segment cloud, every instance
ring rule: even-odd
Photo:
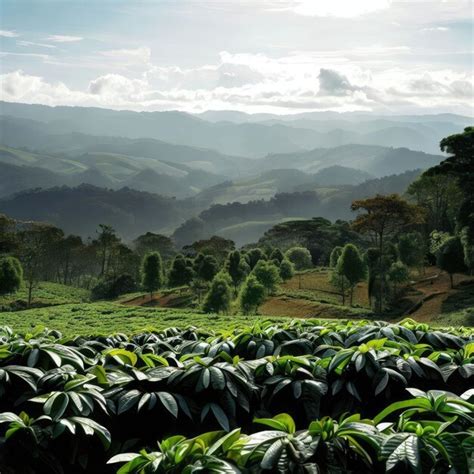
[[[78,42],[83,40],[85,38],[77,36],[61,35],[51,35],[45,38],[47,41],[51,41],[57,43],[65,43]]]
[[[138,110],[166,110],[173,109],[193,112],[209,109],[232,109],[250,112],[287,112],[312,110],[400,112],[407,113],[447,110],[469,114],[473,95],[473,81],[469,74],[447,69],[424,69],[419,65],[396,67],[391,62],[373,63],[363,66],[353,61],[315,51],[296,53],[275,58],[259,54],[221,52],[215,64],[204,64],[193,68],[167,67],[146,63],[144,73],[130,70],[123,73],[107,73],[91,79],[85,88],[72,89],[61,82],[51,83],[42,78],[17,71],[2,76],[2,92],[6,100],[57,105],[79,105]],[[137,54],[131,54],[144,60],[150,56]],[[385,56],[381,53],[381,61],[385,61]]]
[[[128,62],[129,63],[148,63],[151,59],[151,49],[148,47],[141,47],[134,49],[122,49],[102,51],[100,53],[102,56]]]
[[[269,0],[267,2],[269,10],[280,11],[291,11],[296,14],[305,16],[330,17],[349,18],[356,17],[380,10],[388,9],[393,1],[389,0],[298,0],[289,0],[275,1]]]
[[[320,88],[319,93],[321,95],[326,95],[341,96],[349,94],[357,89],[349,82],[349,80],[345,76],[341,74],[334,70],[321,68],[319,75],[319,84]]]
[[[6,30],[0,30],[0,37],[13,38],[20,36],[19,34],[14,31]]]
[[[29,47],[29,46],[46,48],[51,49],[57,48],[57,46],[49,44],[32,42],[30,41],[25,41],[21,40],[23,41],[17,41],[17,45],[24,47]]]
[[[426,27],[421,30],[424,32],[445,32],[449,31],[449,29],[448,27],[436,26],[434,27]]]

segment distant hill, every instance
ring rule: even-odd
[[[109,190],[88,185],[82,185],[74,188],[66,187],[56,187],[44,190],[33,190],[24,192],[8,198],[0,199],[0,212],[21,220],[34,220],[52,223],[62,228],[67,232],[84,236],[93,236],[98,225],[105,223],[113,226],[121,236],[130,240],[148,231],[161,232],[167,228],[174,228],[187,218],[197,212],[191,201],[181,201],[149,193],[142,192],[126,188],[118,190]]]
[[[307,152],[278,154],[269,155],[263,160],[255,164],[255,168],[271,169],[286,168],[290,162],[293,168],[309,173],[314,173],[327,167],[336,165],[358,169],[371,175],[379,177],[396,174],[415,169],[426,169],[438,163],[445,158],[441,155],[433,155],[404,148],[390,148],[373,145],[345,145],[334,148],[318,148]]]
[[[76,133],[104,136],[117,136],[135,139],[150,138],[171,143],[216,150],[224,154],[251,157],[261,157],[271,153],[297,152],[306,149],[333,147],[348,144],[360,144],[405,147],[430,153],[438,152],[440,139],[472,123],[472,118],[451,114],[408,116],[382,116],[374,114],[354,113],[316,112],[282,116],[267,114],[250,115],[233,111],[209,111],[199,115],[192,115],[177,111],[157,112],[118,111],[98,108],[74,107],[56,107],[0,102],[1,115],[42,122],[47,132],[54,135]]]
[[[374,177],[373,175],[361,170],[339,165],[335,165],[322,169],[313,175],[314,182],[321,186],[348,185],[354,185],[362,183]]]

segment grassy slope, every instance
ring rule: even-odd
[[[69,303],[80,303],[89,301],[89,291],[84,289],[48,282],[41,282],[38,287],[33,290],[33,297],[32,306],[37,307],[68,304]],[[26,303],[28,298],[28,293],[26,287],[22,287],[18,292],[0,297],[0,310],[20,309],[26,307]]]
[[[20,332],[30,331],[37,326],[44,326],[58,330],[66,335],[109,334],[118,332],[133,333],[146,330],[163,329],[170,327],[183,327],[194,326],[205,329],[221,330],[223,331],[246,327],[258,320],[269,319],[264,317],[227,315],[215,315],[203,314],[182,309],[178,310],[163,308],[155,308],[133,307],[112,303],[103,303],[77,304],[72,304],[14,312],[6,312],[0,313],[0,325],[7,325]],[[287,318],[269,318],[275,321],[282,321]]]

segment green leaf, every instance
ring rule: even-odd
[[[173,417],[176,418],[178,417],[178,405],[174,397],[170,393],[166,392],[155,392],[162,404]]]

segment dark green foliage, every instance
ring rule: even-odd
[[[307,248],[301,247],[293,247],[287,251],[285,255],[288,260],[294,264],[296,270],[302,270],[307,269],[312,267],[312,261],[311,254]]]
[[[192,267],[184,256],[179,253],[174,259],[170,268],[168,276],[168,283],[171,287],[187,285],[191,282],[194,276],[194,272]]]
[[[444,242],[437,252],[437,264],[441,269],[445,271],[450,275],[451,287],[454,287],[453,274],[456,273],[461,273],[466,271],[466,267],[464,261],[464,250],[461,241],[459,237],[451,237]]]
[[[335,246],[330,255],[329,264],[329,266],[333,268],[336,267],[338,260],[341,255],[342,251],[342,247],[340,246]]]
[[[334,271],[341,277],[348,281],[350,293],[350,304],[352,307],[353,295],[353,291],[356,284],[366,278],[367,270],[366,265],[357,248],[351,244],[346,244],[343,249],[341,255],[338,260]]]
[[[276,260],[280,263],[282,262],[285,257],[283,253],[279,248],[274,248],[276,249],[273,249],[269,257],[269,260]]]
[[[203,310],[208,313],[216,313],[227,312],[230,308],[232,300],[232,294],[230,286],[232,283],[230,276],[224,272],[220,272],[213,279],[209,290],[205,298],[203,305]]]
[[[404,263],[400,261],[395,261],[397,262],[392,263],[388,272],[388,280],[392,283],[394,291],[394,297],[398,297],[398,290],[399,286],[405,283],[409,280],[409,276],[410,276],[408,267]]]
[[[245,258],[247,262],[250,267],[250,269],[253,269],[260,260],[266,260],[266,256],[264,252],[259,248],[252,248],[245,253]]]
[[[263,260],[260,260],[255,266],[250,275],[254,275],[257,279],[264,287],[267,293],[273,293],[276,289],[277,284],[280,282],[280,277],[278,267],[271,262]]]
[[[164,282],[163,272],[163,268],[161,256],[157,251],[152,253],[148,254],[144,257],[142,267],[142,283],[143,289],[152,295],[156,291],[162,287]]]
[[[279,270],[280,278],[284,281],[286,281],[290,279],[294,276],[294,267],[292,263],[288,260],[287,259],[283,259],[280,264]]]
[[[160,234],[156,234],[148,231],[147,233],[136,238],[133,243],[135,249],[139,256],[143,258],[147,254],[153,252],[159,252],[164,260],[170,260],[176,252],[173,241],[168,237]]]
[[[123,274],[113,278],[114,277],[100,280],[91,290],[91,300],[111,299],[115,299],[123,294],[134,292],[138,289],[135,279],[130,274]]]
[[[236,292],[238,287],[241,284],[250,271],[250,267],[239,251],[236,250],[229,253],[226,264],[226,268],[232,280],[234,288]]]
[[[23,270],[19,260],[13,257],[4,257],[0,259],[0,295],[16,292],[21,286],[23,281]]]
[[[219,266],[217,260],[211,255],[204,255],[201,260],[196,271],[198,277],[205,281],[211,281],[218,272]]]
[[[4,327],[0,331],[4,349],[0,358],[0,455],[2,471],[50,473],[108,472],[106,461],[125,464],[119,472],[187,472],[192,468],[207,472],[305,472],[309,464],[324,472],[366,472],[373,474],[388,472],[448,472],[453,468],[457,474],[468,474],[474,411],[472,388],[474,357],[471,331],[430,330],[428,326],[408,320],[399,325],[374,322],[293,321],[282,325],[265,322],[243,330],[215,333],[192,328],[184,329],[170,328],[152,333],[66,338],[56,331],[41,330],[22,336]],[[259,418],[265,413],[278,416]],[[269,428],[261,432],[261,424]],[[142,448],[158,450],[150,453]]]
[[[426,245],[421,234],[417,232],[403,234],[399,237],[397,246],[400,260],[401,262],[410,267],[419,267],[423,265],[426,249],[425,251]]]
[[[256,313],[260,305],[264,302],[265,296],[265,288],[258,280],[254,275],[249,275],[242,287],[240,294],[240,306],[244,314],[249,314]]]

